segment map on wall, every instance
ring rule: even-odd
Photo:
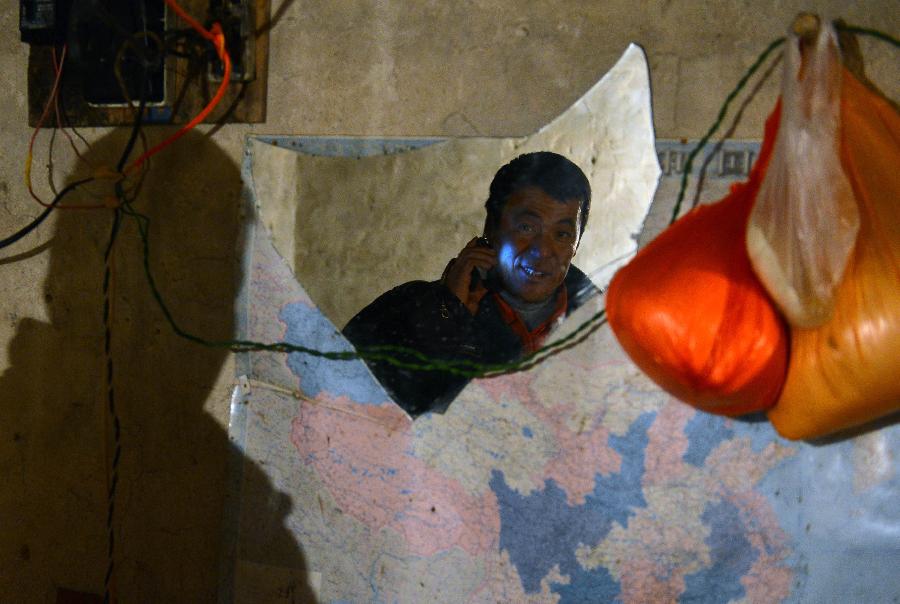
[[[898,593],[897,498],[900,482],[894,457],[900,443],[897,426],[822,447],[781,440],[766,422],[738,422],[696,412],[660,391],[632,365],[605,327],[579,346],[558,355],[526,373],[472,382],[444,415],[427,415],[413,422],[388,399],[361,362],[320,361],[301,355],[252,354],[246,386],[232,420],[239,424],[245,464],[263,468],[269,486],[243,481],[235,525],[238,548],[228,602],[290,602],[298,582],[311,586],[321,602],[781,602],[860,601],[888,603]],[[254,243],[249,325],[253,338],[286,339],[332,351],[348,345],[299,287],[286,288],[291,273],[263,234]],[[305,560],[304,568],[290,567],[272,548],[277,533],[288,533]],[[275,518],[262,491],[272,489],[290,499],[290,513]],[[587,308],[565,330],[583,321],[593,309]]]
[[[895,426],[823,447],[784,441],[764,422],[729,420],[700,413],[668,396],[639,372],[604,326],[584,342],[524,372],[471,382],[444,415],[425,415],[413,421],[394,404],[361,361],[329,361],[307,355],[256,353],[240,357],[230,430],[241,459],[231,478],[235,487],[226,534],[228,550],[221,602],[298,602],[313,596],[320,602],[755,602],[892,601],[900,592],[898,531],[900,482],[895,458],[900,446],[900,428]],[[246,253],[242,337],[260,341],[287,341],[322,350],[352,349],[297,279],[295,262],[282,257],[263,221],[251,224]],[[573,313],[554,338],[562,338],[604,306],[602,296]]]

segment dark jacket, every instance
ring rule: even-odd
[[[506,363],[522,357],[522,342],[502,318],[493,296],[485,294],[474,317],[456,296],[440,282],[412,281],[399,286],[382,295],[356,315],[343,329],[344,336],[358,349],[381,345],[394,345],[414,349],[429,357],[443,360],[466,359],[482,364]],[[443,371],[430,371],[402,369],[383,361],[366,361],[371,370],[395,401],[412,416],[430,411],[442,413],[468,382],[468,378]],[[571,265],[564,282],[568,300],[566,316],[599,291],[585,275]]]

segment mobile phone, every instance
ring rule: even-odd
[[[470,283],[470,290],[474,290],[482,281],[487,288],[490,289],[491,275],[491,271],[477,266],[472,272]],[[486,237],[482,236],[477,238],[477,244],[481,247],[491,248],[492,246],[489,240]]]

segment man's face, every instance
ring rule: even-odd
[[[511,194],[502,210],[499,223],[489,235],[492,246],[498,253],[497,274],[501,285],[505,291],[522,301],[531,303],[544,301],[553,295],[563,282],[578,245],[581,208],[579,200],[557,201],[535,186],[517,190]]]

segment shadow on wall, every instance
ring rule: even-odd
[[[111,421],[107,414],[102,312],[103,255],[112,222],[111,210],[58,211],[56,234],[50,245],[50,269],[43,287],[49,322],[20,319],[10,349],[10,365],[0,380],[0,593],[15,594],[18,601],[53,602],[59,588],[102,594],[106,569],[107,463],[112,458]],[[225,430],[203,409],[226,365],[228,353],[198,346],[174,335],[151,296],[142,266],[142,249],[134,222],[126,218],[115,249],[113,332],[116,399],[120,417],[122,452],[115,512],[116,591],[122,602],[210,602],[216,599],[229,441]],[[237,258],[241,180],[238,168],[211,140],[193,133],[154,159],[136,207],[151,218],[150,236],[153,272],[173,313],[184,328],[211,339],[228,339],[234,332],[233,306],[238,279]],[[244,481],[256,486],[276,529],[272,551],[305,572],[302,550],[282,525],[290,509],[290,498],[274,489],[260,469],[244,459]],[[119,130],[98,141],[87,158],[92,164],[114,165],[129,133]],[[86,190],[77,192],[66,203],[98,203]],[[294,594],[302,602],[314,601],[310,588],[303,584]]]

